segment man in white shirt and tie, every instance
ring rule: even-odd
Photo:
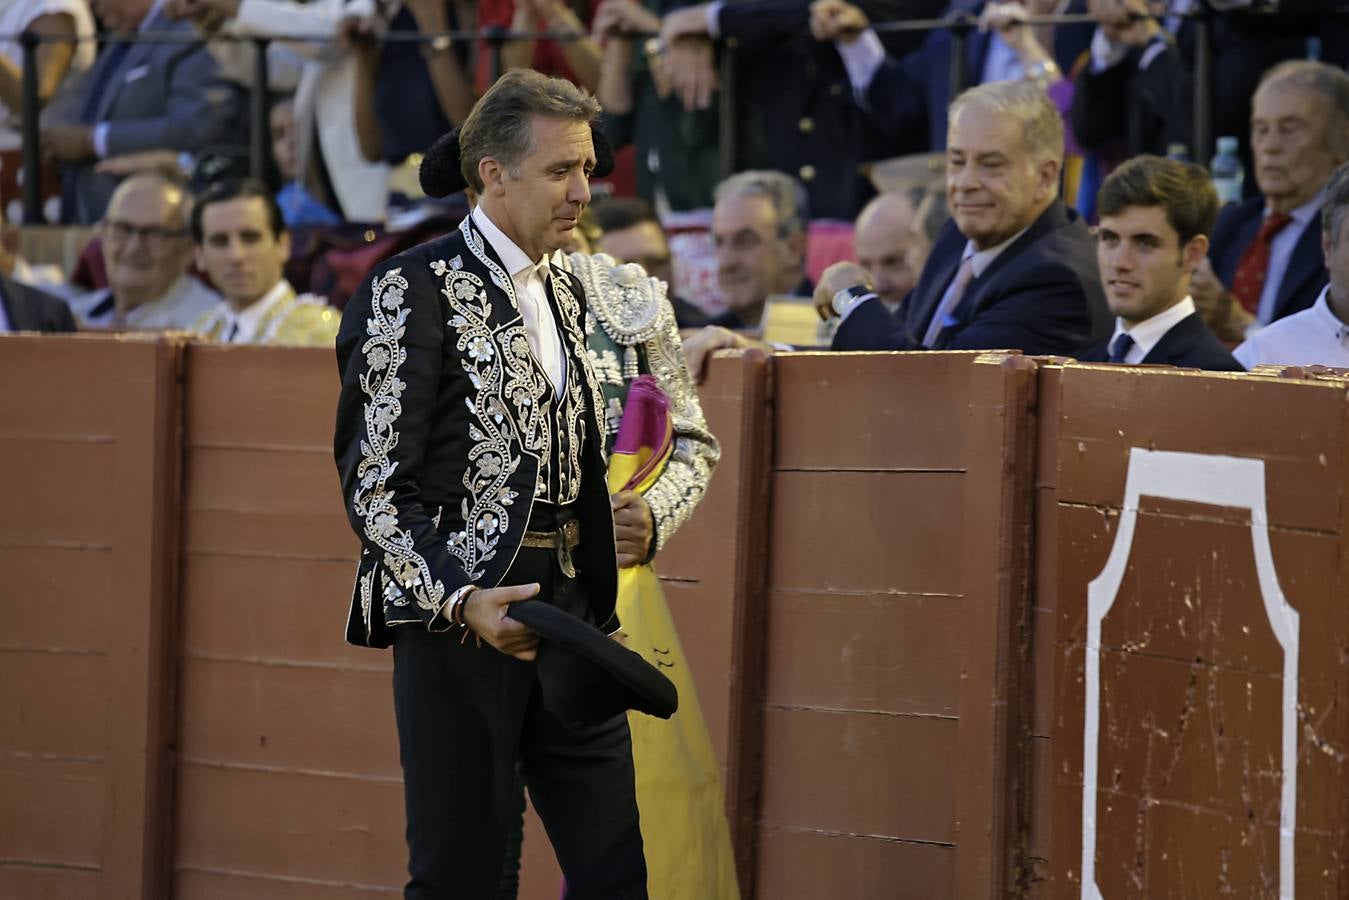
[[[1319,365],[1349,369],[1349,230],[1345,221],[1349,212],[1349,162],[1338,168],[1324,189],[1321,209],[1321,246],[1330,280],[1310,308],[1281,319],[1249,337],[1233,354],[1249,369],[1259,365]]]
[[[1244,370],[1198,316],[1188,290],[1192,274],[1208,253],[1208,235],[1217,213],[1217,195],[1204,169],[1195,165],[1148,155],[1133,158],[1115,170],[1103,185],[1098,197],[1099,216],[1097,257],[1108,305],[1117,319],[1111,339],[1082,354],[1082,360],[1124,364],[1162,364],[1222,371]]]

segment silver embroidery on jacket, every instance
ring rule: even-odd
[[[394,496],[386,485],[399,464],[389,457],[400,441],[396,425],[402,412],[401,397],[407,385],[396,376],[408,355],[401,343],[410,310],[404,307],[404,294],[409,284],[394,267],[372,283],[371,317],[367,319],[368,338],[362,347],[367,369],[360,377],[360,385],[369,400],[364,406],[366,434],[360,445],[361,461],[356,472],[360,483],[353,495],[353,509],[364,521],[365,538],[384,551],[383,564],[404,590],[411,593],[420,608],[437,612],[443,604],[445,589],[443,583],[434,579],[424,558],[417,552],[411,531],[401,528]]]

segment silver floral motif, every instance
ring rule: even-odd
[[[434,579],[426,561],[416,550],[412,533],[400,525],[394,494],[386,485],[399,464],[390,458],[400,439],[396,425],[402,412],[401,397],[406,385],[396,377],[408,354],[402,343],[410,310],[403,307],[403,292],[409,287],[399,268],[390,269],[372,283],[371,315],[366,324],[367,339],[362,349],[369,369],[360,375],[360,385],[368,400],[364,407],[366,434],[360,445],[361,460],[356,471],[360,486],[353,492],[353,510],[363,519],[365,538],[384,551],[383,563],[386,571],[393,574],[400,584],[385,583],[385,599],[395,605],[407,605],[405,593],[410,593],[419,607],[436,613],[444,603],[445,589],[442,582]]]

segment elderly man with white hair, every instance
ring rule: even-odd
[[[1092,238],[1080,218],[1057,198],[1064,147],[1063,127],[1059,113],[1036,85],[1024,81],[987,84],[966,91],[949,107],[945,189],[952,219],[941,232],[915,286],[894,317],[885,309],[866,271],[851,263],[837,263],[824,273],[817,291],[817,304],[827,300],[842,318],[832,347],[843,350],[1018,349],[1030,354],[1073,355],[1108,336],[1111,324],[1100,284]]]

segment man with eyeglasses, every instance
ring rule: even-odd
[[[319,297],[309,294],[299,295],[282,274],[291,250],[290,237],[274,194],[258,180],[244,179],[217,183],[199,197],[191,219],[198,266],[206,271],[225,299],[200,320],[194,328],[206,338],[226,343],[334,347],[341,314]]]
[[[82,327],[95,329],[188,330],[222,299],[188,271],[193,255],[188,226],[192,200],[183,183],[169,175],[156,172],[132,176],[119,185],[98,228],[109,286],[78,298],[71,304]]]

